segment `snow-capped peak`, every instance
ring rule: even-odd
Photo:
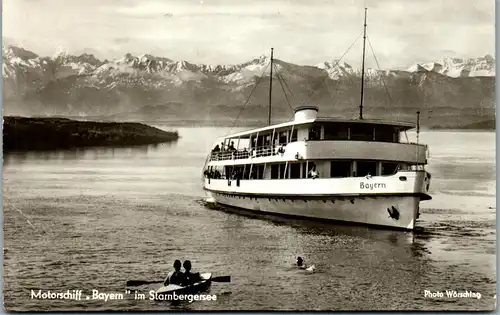
[[[255,66],[266,66],[271,63],[269,62],[271,61],[270,56],[264,55],[262,55],[254,58],[250,61],[240,64],[240,68],[246,67],[250,65]]]
[[[134,62],[137,61],[138,58],[134,56],[130,53],[126,53],[122,58],[115,61],[115,63],[120,64],[132,64],[132,66]]]
[[[331,61],[326,61],[316,65],[317,68],[328,70],[327,69],[337,68],[348,69],[352,69],[352,66],[342,61],[337,60],[333,60]]]
[[[419,64],[416,64],[411,66],[406,69],[407,72],[419,72],[432,71],[432,69],[434,66],[434,64],[432,64],[431,69],[427,69],[426,67]]]
[[[138,59],[142,62],[147,62],[152,61],[168,63],[173,62],[172,60],[167,58],[155,56],[146,53],[139,56],[138,55]]]
[[[176,66],[175,70],[178,72],[181,71],[188,69],[188,63],[186,61],[182,60],[180,61],[175,62]]]
[[[254,59],[254,62],[261,65],[265,65],[269,63],[270,63],[271,59],[270,56],[264,55],[262,55],[257,58]]]
[[[13,46],[14,45],[3,46],[3,53],[4,59],[20,58],[22,60],[26,60],[33,59],[38,57],[38,55],[32,52],[21,47]]]
[[[326,61],[322,63],[316,65],[317,68],[325,70],[330,78],[335,80],[347,75],[348,76],[355,74],[355,70],[352,67],[352,66],[342,61],[337,60],[334,60],[330,61]]]
[[[64,46],[60,46],[55,50],[57,51],[53,54],[52,59],[55,59],[53,60],[60,58],[66,58],[69,54]]]
[[[412,72],[424,69],[428,71],[436,72],[442,74],[452,77],[488,76],[495,76],[495,59],[490,55],[486,55],[478,58],[467,58],[445,57],[438,61],[414,65],[408,68],[407,71]]]

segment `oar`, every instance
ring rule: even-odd
[[[229,276],[218,276],[220,277],[216,277],[209,279],[213,282],[231,282],[231,277]]]

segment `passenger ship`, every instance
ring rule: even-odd
[[[368,119],[362,119],[363,104],[361,95],[360,116],[358,120],[318,117],[318,108],[314,106],[302,106],[295,109],[294,118],[288,122],[237,133],[224,137],[221,150],[210,152],[204,167],[204,190],[219,204],[260,212],[373,225],[382,227],[413,230],[418,217],[420,201],[431,199],[429,192],[431,176],[426,170],[428,147],[418,143],[400,142],[401,133],[417,127],[417,140],[419,128],[418,124]],[[271,81],[273,56],[271,51]],[[366,18],[365,14],[365,35],[366,39]],[[363,50],[363,71],[364,75],[364,54]]]

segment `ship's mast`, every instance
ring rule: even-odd
[[[362,64],[361,83],[361,91],[360,110],[359,119],[363,119],[363,108],[364,90],[364,76],[365,58],[365,54],[366,34],[366,30],[367,22],[366,24],[367,18],[367,8],[365,8],[364,28],[363,45],[363,55]]]
[[[420,125],[420,111],[415,112],[417,113],[417,120],[416,129],[417,127],[416,132],[416,141],[418,145],[419,141]]]
[[[273,48],[271,48],[271,52],[270,67],[270,80],[269,99],[269,106],[268,121],[268,125],[271,125],[271,114],[272,96],[272,86],[273,68]]]

